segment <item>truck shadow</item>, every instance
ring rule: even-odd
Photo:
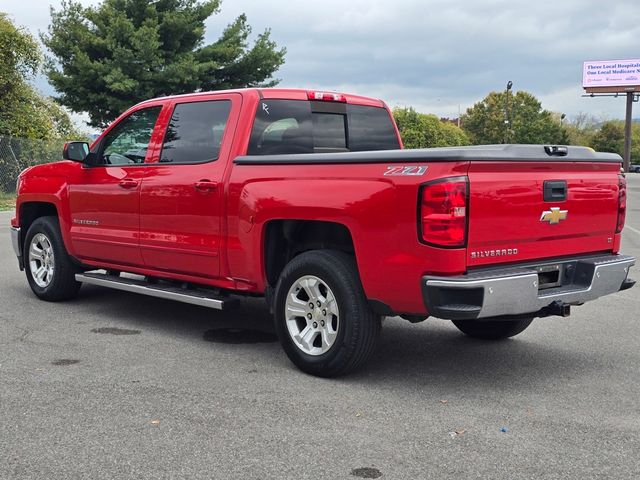
[[[495,391],[520,390],[531,392],[532,386],[553,384],[585,375],[599,366],[593,364],[579,352],[559,347],[557,342],[549,343],[540,332],[553,327],[548,319],[537,319],[525,332],[514,338],[501,341],[486,341],[470,338],[464,335],[449,321],[430,319],[421,324],[412,325],[398,318],[388,318],[376,354],[367,369],[352,376],[352,381],[392,385],[403,383],[444,387],[449,391],[463,392],[471,388],[484,388]]]
[[[225,313],[191,305],[84,285],[80,297],[73,307],[80,307],[94,326],[103,326],[105,317],[113,319],[111,323],[125,328],[159,331],[200,342],[211,342],[211,348],[221,348],[219,344],[231,344],[239,356],[250,352],[253,357],[265,355],[264,362],[289,371],[291,375],[301,375],[309,381],[401,387],[405,385],[465,389],[468,385],[499,390],[507,385],[510,391],[522,389],[529,391],[537,383],[547,384],[547,378],[555,384],[559,379],[585,375],[592,369],[597,369],[600,365],[591,363],[580,352],[563,349],[542,339],[540,333],[551,320],[538,320],[525,332],[516,338],[500,342],[479,341],[465,337],[450,322],[434,319],[418,324],[411,324],[397,317],[385,319],[380,343],[374,356],[364,369],[348,376],[330,380],[313,378],[301,373],[282,355],[281,365],[273,361],[272,355],[280,354],[281,349],[274,333],[271,316],[262,298],[244,299],[240,308]]]

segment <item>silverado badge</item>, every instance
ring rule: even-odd
[[[568,210],[562,210],[558,207],[551,207],[551,210],[543,211],[541,216],[540,221],[548,222],[551,224],[557,224],[561,221],[566,219],[568,214]]]

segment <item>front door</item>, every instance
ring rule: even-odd
[[[162,145],[155,158],[147,167],[147,173],[142,183],[141,195],[140,242],[142,255],[145,265],[152,269],[200,277],[213,278],[218,277],[220,266],[221,219],[224,194],[224,173],[228,163],[232,140],[240,108],[241,96],[237,94],[214,94],[193,100],[175,101]]]
[[[143,265],[139,242],[140,190],[145,173],[145,160],[151,154],[153,149],[149,148],[155,125],[161,110],[161,105],[136,110],[109,129],[94,150],[99,159],[97,165],[89,167],[83,165],[69,181],[69,201],[71,217],[71,239],[76,255],[82,259],[137,266]]]

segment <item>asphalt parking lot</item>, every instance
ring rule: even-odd
[[[574,479],[640,478],[640,286],[574,309],[570,317],[539,319],[519,337],[499,344],[466,339],[448,322],[434,319],[414,325],[395,317],[385,320],[382,340],[374,359],[365,370],[345,378],[326,380],[303,375],[288,361],[272,334],[269,314],[261,301],[246,302],[245,308],[228,313],[84,285],[78,300],[53,305],[34,298],[14,257],[7,229],[0,244],[0,478],[297,479],[407,478]],[[622,252],[640,257],[640,174],[630,174],[627,225]],[[257,329],[265,333],[225,337],[220,330],[229,327]],[[0,213],[0,224],[7,226],[12,213]],[[631,277],[640,278],[638,265]]]

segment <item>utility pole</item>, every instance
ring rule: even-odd
[[[504,143],[507,144],[510,142],[511,122],[510,118],[509,105],[509,99],[511,88],[512,90],[513,82],[509,80],[506,86],[505,97],[505,121],[504,119],[505,128]]]
[[[634,92],[627,92],[626,105],[625,128],[624,148],[623,165],[623,169],[625,172],[629,172],[630,165],[631,147],[631,139],[632,117],[632,109],[634,97]]]

